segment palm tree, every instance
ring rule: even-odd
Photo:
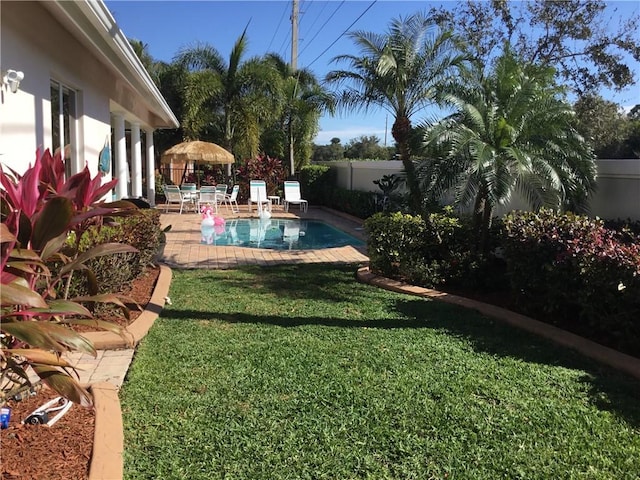
[[[267,118],[271,109],[271,101],[275,76],[271,70],[265,67],[264,63],[256,58],[243,62],[243,57],[247,47],[246,28],[233,46],[228,64],[216,49],[206,44],[201,44],[180,51],[173,61],[186,67],[190,71],[186,87],[184,126],[186,137],[194,139],[206,136],[221,143],[226,149],[235,153],[235,146],[239,144],[245,155],[252,156],[257,154],[262,121]]]
[[[401,17],[392,21],[386,34],[359,31],[349,34],[360,50],[360,55],[341,55],[334,58],[334,63],[347,62],[349,69],[332,71],[325,77],[328,82],[347,87],[339,94],[339,105],[349,109],[361,109],[365,111],[372,106],[382,107],[395,117],[391,133],[397,143],[405,171],[413,210],[417,212],[421,210],[422,201],[409,146],[409,140],[412,128],[410,119],[418,112],[433,104],[436,86],[454,72],[463,59],[457,52],[456,42],[451,33],[439,30],[427,16],[415,14],[405,18]]]
[[[477,247],[484,251],[487,246],[488,232],[495,207],[508,201],[514,192],[518,192],[535,208],[545,206],[560,209],[570,204],[575,208],[584,208],[586,198],[595,188],[595,158],[589,145],[572,127],[573,112],[570,105],[563,99],[562,90],[554,85],[552,69],[522,64],[507,47],[497,60],[494,69],[486,75],[481,66],[477,66],[454,84],[450,84],[440,100],[456,109],[455,113],[431,125],[426,125],[425,143],[436,159],[426,161],[418,168],[423,190],[438,198],[453,189],[457,206],[473,205],[477,237]]]
[[[278,54],[268,54],[264,61],[278,73],[278,91],[277,96],[278,114],[275,119],[275,124],[266,135],[271,144],[278,143],[283,149],[277,153],[281,156],[286,153],[289,158],[289,169],[291,176],[299,168],[310,159],[311,155],[313,138],[317,132],[319,117],[325,110],[333,114],[334,110],[333,96],[323,88],[319,84],[312,72],[306,69],[293,70]]]

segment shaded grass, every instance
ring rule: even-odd
[[[125,431],[125,478],[341,479],[514,478],[636,478],[640,468],[640,384],[539,339],[458,307],[380,290],[354,281],[355,268],[305,265],[220,271],[175,271],[170,295],[174,304],[166,308],[140,347],[121,393]]]

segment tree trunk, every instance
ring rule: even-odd
[[[491,225],[493,206],[489,202],[485,200],[484,210],[483,211],[482,226],[480,250],[482,254],[487,255],[489,252],[489,233]]]
[[[405,116],[398,116],[395,121],[392,127],[392,135],[398,144],[401,159],[406,175],[406,180],[409,193],[409,204],[410,208],[414,214],[422,213],[422,197],[419,186],[418,180],[416,175],[415,166],[411,159],[411,154],[409,146],[409,138],[411,130],[411,124],[409,118]]]
[[[473,220],[475,235],[474,242],[472,246],[474,254],[479,250],[481,245],[483,213],[485,206],[484,190],[481,188],[477,195],[475,199],[473,213]]]
[[[486,187],[481,187],[475,199],[473,217],[474,215],[474,229],[476,233],[476,239],[474,244],[474,248],[476,253],[488,254],[489,240],[489,232],[491,224],[493,209],[493,205],[488,201]]]

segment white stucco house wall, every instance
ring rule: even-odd
[[[21,173],[34,161],[37,150],[65,148],[67,175],[75,174],[88,165],[92,175],[97,175],[99,153],[106,144],[110,145],[112,163],[103,180],[119,179],[112,198],[141,197],[154,201],[154,155],[153,133],[155,129],[178,128],[178,121],[137,57],[112,15],[101,0],[0,2],[0,163]],[[10,79],[23,77],[17,87]]]

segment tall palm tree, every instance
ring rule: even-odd
[[[436,86],[448,77],[463,60],[456,47],[456,42],[451,33],[442,31],[427,17],[422,14],[416,14],[392,20],[386,34],[358,31],[349,34],[360,50],[360,55],[342,55],[334,57],[333,62],[348,64],[349,69],[332,71],[325,77],[328,82],[345,87],[338,97],[339,104],[347,109],[366,110],[373,106],[381,107],[394,116],[392,134],[398,146],[405,171],[413,210],[421,211],[422,200],[409,147],[409,141],[412,129],[411,118],[420,111],[433,104]]]
[[[438,198],[453,188],[456,205],[473,205],[477,234],[477,248],[486,249],[488,232],[495,207],[508,201],[514,192],[518,192],[535,208],[546,206],[558,209],[571,203],[574,208],[584,207],[586,198],[595,188],[595,158],[589,145],[572,127],[573,112],[570,105],[564,100],[561,89],[554,84],[552,69],[522,64],[507,47],[487,75],[481,65],[472,69],[456,83],[450,85],[440,100],[457,110],[453,114],[431,125],[426,125],[425,142],[435,159],[426,161],[418,167],[422,188]]]
[[[184,128],[187,138],[200,138],[204,134],[218,141],[227,149],[234,152],[237,143],[253,154],[257,153],[259,140],[260,124],[269,114],[273,88],[274,75],[258,58],[242,61],[247,48],[246,28],[233,46],[227,63],[216,49],[204,43],[182,50],[173,60],[186,67],[190,72],[186,86]]]
[[[312,72],[306,69],[295,70],[277,54],[267,54],[264,61],[278,73],[277,95],[278,113],[271,131],[267,134],[273,144],[275,138],[279,138],[280,146],[285,147],[279,154],[289,157],[289,170],[291,175],[310,159],[313,138],[317,132],[319,117],[325,110],[333,114],[334,110],[333,96],[320,85]]]

